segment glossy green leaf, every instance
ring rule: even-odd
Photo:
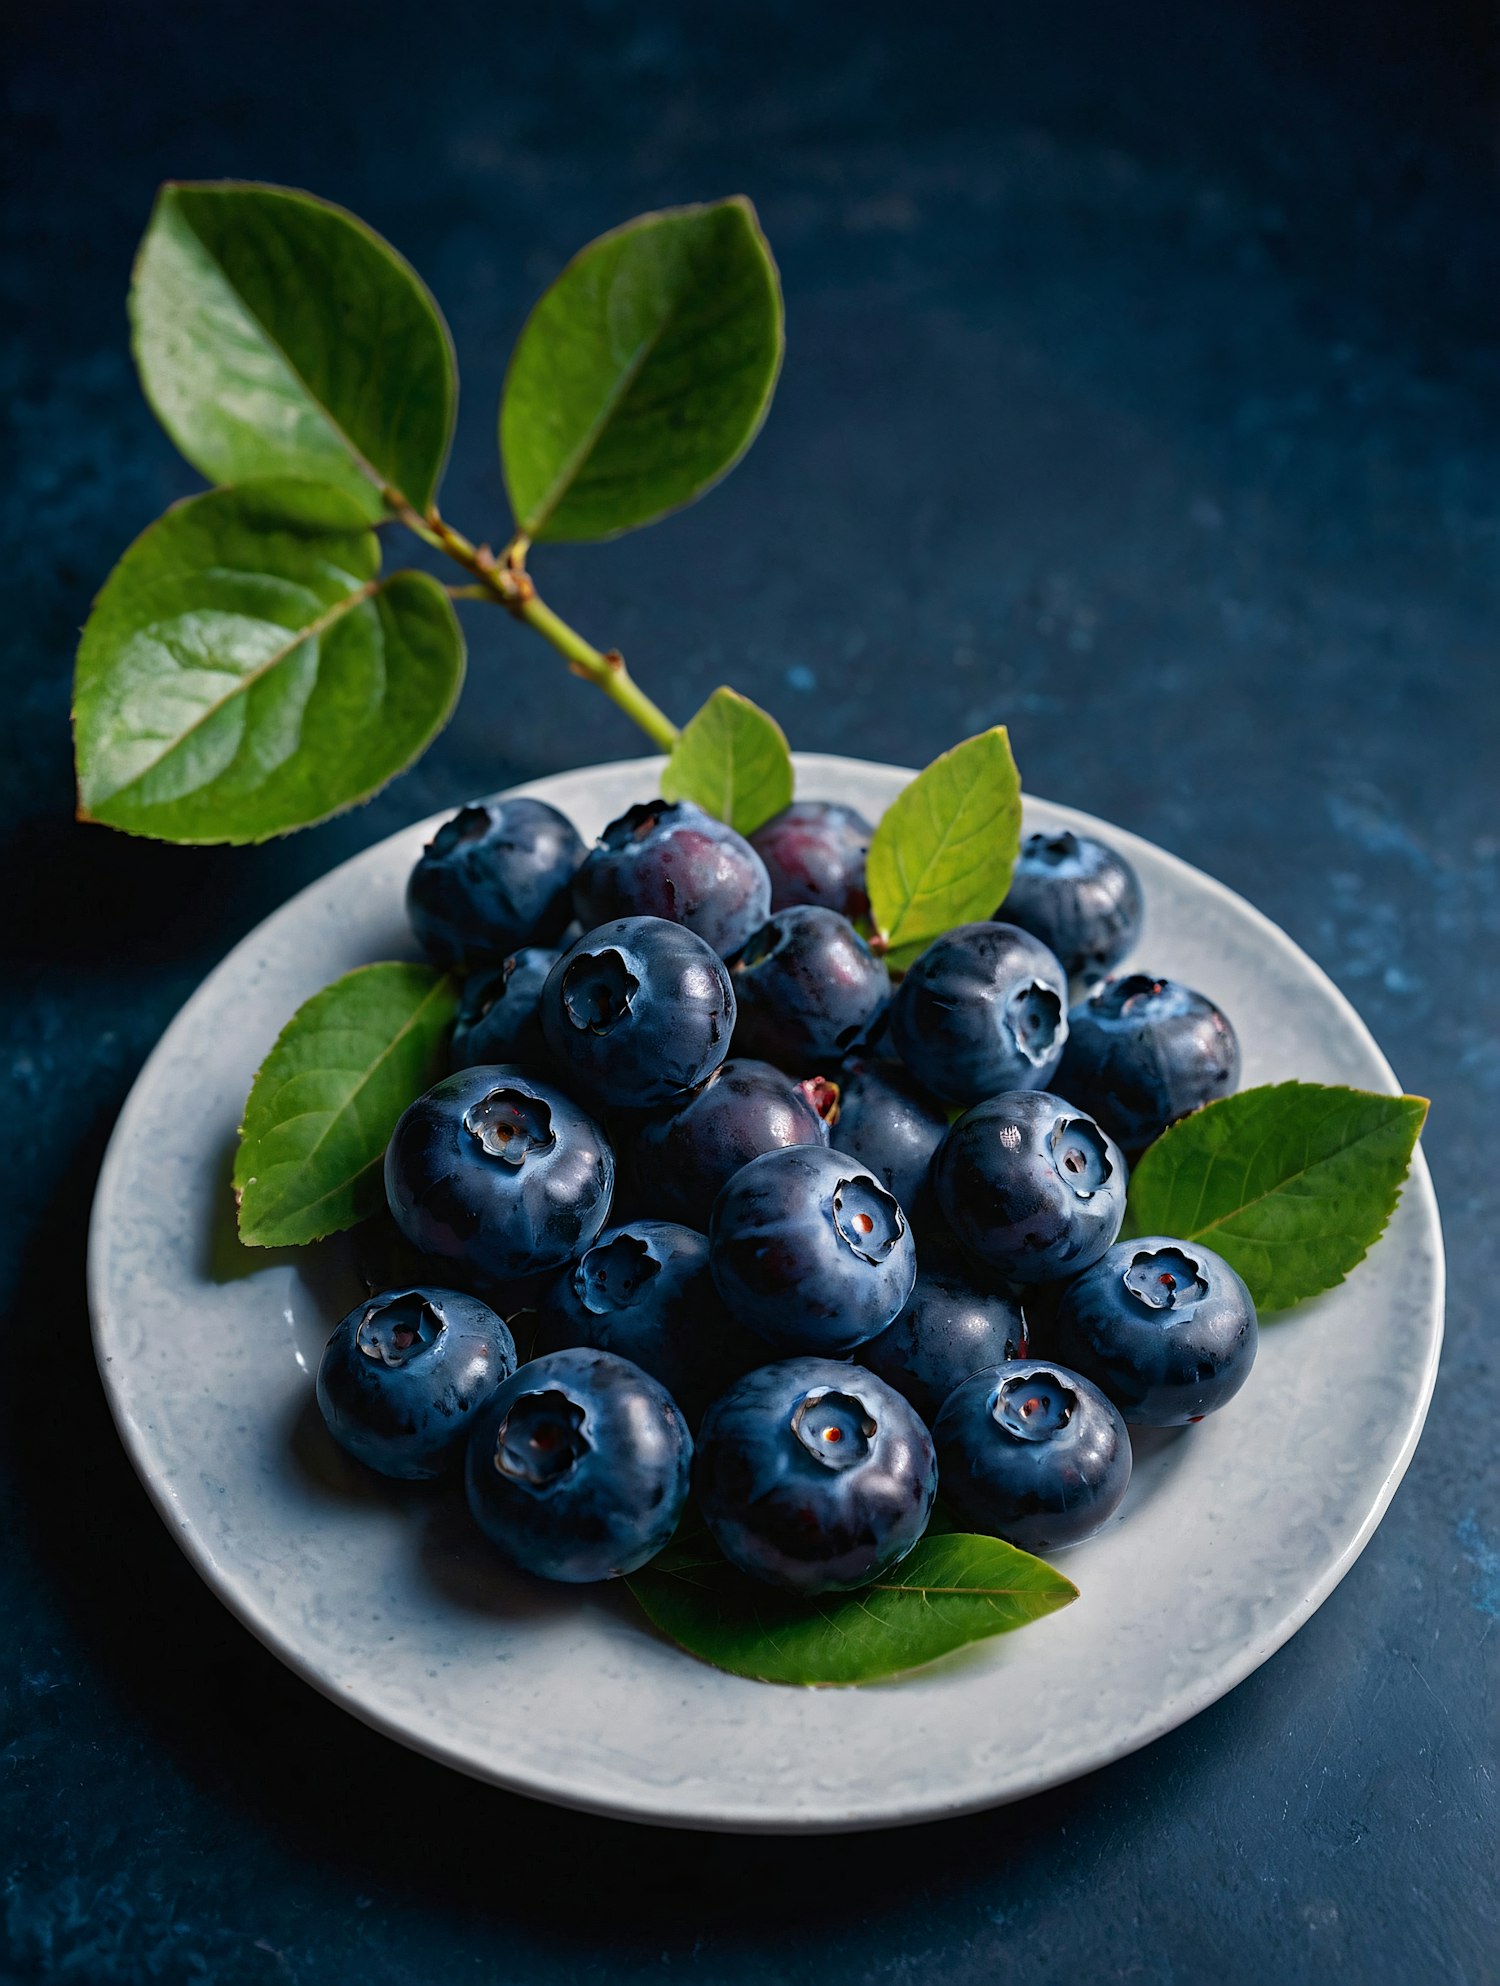
[[[785,735],[774,719],[747,698],[727,687],[719,687],[683,729],[663,774],[661,790],[665,798],[690,800],[747,836],[790,803],[794,788],[794,771]]]
[[[457,389],[451,341],[435,303],[416,273],[392,248],[354,216],[302,192],[248,183],[168,184],[161,189],[138,255],[130,301],[135,354],[144,390],[158,418],[187,459],[212,481],[228,485],[255,477],[294,476],[328,483],[350,496],[369,520],[386,514],[380,485],[392,485],[420,510],[436,492],[453,427]]]
[[[996,727],[962,742],[937,759],[903,789],[878,823],[869,852],[867,873],[874,925],[896,966],[907,965],[925,946],[955,925],[991,918],[1006,894],[1020,844],[1021,784],[1004,727]]]
[[[925,1665],[970,1642],[1016,1629],[1075,1600],[1078,1590],[1051,1566],[996,1539],[971,1534],[930,1532],[884,1578],[854,1593],[802,1600],[781,1594],[728,1566],[701,1530],[679,1540],[629,1580],[631,1590],[656,1628],[696,1656],[731,1673],[777,1683],[843,1685],[867,1682]]]
[[[756,434],[769,405],[782,353],[782,306],[776,268],[749,201],[736,199],[645,215],[591,242],[573,259],[533,309],[512,356],[501,403],[500,446],[511,504],[519,527],[537,540],[603,539],[644,524],[690,502],[732,467]]]
[[[233,1175],[241,1241],[252,1246],[297,1246],[347,1228],[383,1206],[382,1163],[385,1150],[401,1112],[441,1075],[458,997],[452,980],[426,965],[382,962],[354,970],[304,1003],[284,1029],[256,1077],[247,1103]]]
[[[463,675],[464,644],[451,603],[437,581],[414,571],[379,578],[379,543],[348,495],[319,485],[280,479],[211,492],[176,506],[136,541],[106,582],[83,633],[76,668],[74,716],[80,815],[132,832],[180,842],[255,841],[311,823],[368,797],[424,750],[453,708]]]
[[[1282,1309],[1340,1283],[1379,1237],[1395,1208],[1428,1107],[1424,1099],[1297,1082],[1254,1088],[1215,1102],[1185,1118],[1149,1147],[1132,1173],[1128,1199],[1130,1232],[1202,1241],[1230,1262],[1246,1282],[1259,1309]]]

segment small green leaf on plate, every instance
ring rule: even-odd
[[[1130,1232],[1204,1241],[1239,1271],[1260,1310],[1282,1309],[1340,1283],[1380,1236],[1395,1208],[1428,1107],[1425,1099],[1288,1081],[1245,1091],[1209,1104],[1171,1128],[1146,1151],[1131,1176],[1128,1198]]]
[[[747,698],[727,687],[719,687],[682,730],[662,778],[662,795],[669,799],[688,799],[747,836],[791,802],[794,786],[794,773],[786,738],[776,721]]]
[[[379,578],[379,544],[353,500],[338,489],[288,478],[217,490],[178,505],[137,539],[106,582],[83,633],[76,666],[74,714],[80,815],[127,831],[177,842],[256,841],[308,824],[367,798],[418,755],[447,720],[463,678],[464,642],[450,601],[437,581],[414,571]]]
[[[130,300],[135,355],[145,393],[162,424],[187,459],[214,483],[239,483],[253,477],[297,476],[340,487],[370,520],[386,514],[380,484],[393,485],[420,511],[435,494],[454,424],[457,388],[451,341],[436,305],[413,269],[355,216],[305,193],[266,185],[227,183],[167,184],[160,192],[138,254]]]
[[[601,539],[642,525],[688,503],[729,470],[750,444],[769,407],[782,353],[782,306],[777,270],[749,200],[735,199],[647,214],[596,239],[578,253],[534,307],[510,360],[500,413],[500,445],[507,487],[519,529],[541,541]]]
[[[722,1560],[704,1530],[684,1536],[628,1580],[632,1592],[657,1629],[694,1655],[722,1669],[748,1678],[787,1684],[846,1685],[864,1683],[922,1666],[970,1642],[1015,1629],[1065,1606],[1078,1596],[1075,1586],[1046,1563],[990,1537],[960,1533],[928,1534],[881,1580],[854,1593],[799,1600],[752,1579]]]
[[[903,789],[880,820],[870,846],[867,874],[874,926],[895,966],[905,966],[933,940],[956,925],[991,918],[1006,894],[1019,846],[1021,811],[1020,783],[1005,727],[996,727],[962,742],[937,759]]]
[[[387,1143],[402,1111],[442,1074],[447,1035],[457,1009],[454,982],[427,965],[382,962],[355,970],[305,1001],[284,1029],[255,1079],[247,1102],[234,1171],[241,1241],[252,1246],[302,1245],[356,1224],[383,1205],[382,1164]]]

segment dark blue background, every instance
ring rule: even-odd
[[[1494,17],[1480,4],[822,5],[561,4],[527,12],[370,4],[64,5],[10,30],[0,340],[11,467],[0,486],[5,690],[3,1264],[12,1307],[0,1393],[3,1975],[107,1981],[607,1981],[674,1972],[732,1981],[1467,1981],[1496,1978],[1493,1668],[1500,1583],[1493,1372],[1497,1046],[1497,417]],[[465,399],[445,506],[476,537],[504,532],[491,432],[502,361],[531,299],[576,245],[645,206],[743,189],[756,198],[785,275],[790,353],[773,417],[746,465],[702,506],[637,538],[538,558],[548,595],[682,715],[725,677],[774,708],[799,744],[917,762],[986,723],[1008,721],[1029,784],[1149,835],[1229,882],[1281,922],[1355,998],[1409,1086],[1435,1098],[1429,1144],[1454,1264],[1448,1347],[1427,1438],[1383,1528],[1341,1588],[1291,1644],[1227,1700],[1137,1758],[1023,1807],[920,1831],[800,1844],[656,1834],[531,1806],[464,1782],[375,1737],[280,1669],[200,1587],[133,1480],[103,1408],[89,1352],[81,1270],[89,1195],[107,1131],[141,1059],[200,975],[288,891],[399,824],[480,788],[641,747],[622,719],[500,614],[471,610],[471,678],[456,722],[423,763],[366,809],[291,842],[248,851],[172,851],[71,824],[67,698],[75,632],[118,550],[193,479],[154,427],[133,383],[122,306],[131,252],[160,178],[230,174],[302,184],[354,207],[416,261],[453,321]]]

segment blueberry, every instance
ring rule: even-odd
[[[995,1096],[967,1112],[952,1125],[933,1164],[933,1185],[940,1210],[963,1247],[1010,1280],[1030,1284],[1071,1276],[1096,1261],[1116,1239],[1124,1214],[1127,1171],[1119,1149],[1091,1118],[1048,1091],[1024,1090]]]
[[[927,1182],[931,1161],[949,1126],[947,1112],[897,1064],[856,1059],[841,1070],[836,1118],[831,1136],[838,1148],[851,1154],[877,1176],[906,1210],[915,1211]]]
[[[840,913],[814,906],[798,906],[775,915],[749,939],[732,966],[738,1009],[735,1052],[768,1060],[798,1075],[827,1070],[864,1042],[890,997],[889,971]]]
[[[872,1175],[843,1153],[795,1144],[754,1159],[734,1175],[716,1200],[709,1229],[714,1278],[731,1314],[770,1343],[786,1351],[837,1357],[886,1328],[909,1296],[915,1276],[915,1249],[903,1209]]]
[[[965,1523],[1030,1552],[1045,1552],[1076,1544],[1099,1530],[1118,1508],[1130,1480],[1132,1456],[1128,1433],[1119,1412],[1089,1380],[1063,1367],[1023,1360],[991,1366],[966,1378],[945,1401],[934,1428],[944,1496]]]
[[[688,1489],[692,1444],[680,1411],[664,1387],[635,1364],[608,1352],[585,1348],[554,1352],[523,1365],[493,1396],[469,1435],[465,1472],[469,1509],[486,1536],[514,1563],[541,1577],[575,1583],[602,1580],[633,1572],[663,1548],[675,1530]]]
[[[515,797],[469,804],[441,827],[416,864],[407,884],[406,903],[412,929],[432,960],[443,966],[498,962],[523,945],[552,943],[562,932],[571,917],[571,886],[586,849],[575,829],[556,808],[533,798]]]
[[[1070,1011],[1068,1044],[1057,1077],[1057,1088],[1098,1119],[1133,1160],[1170,1125],[1202,1105],[1232,1092],[1239,1081],[1240,1053],[1235,1031],[1223,1013],[1208,998],[1175,982],[1132,973],[1108,982]]]
[[[658,800],[633,807],[609,825],[574,879],[574,900],[578,917],[586,929],[620,917],[655,916],[687,926],[724,957],[734,954],[770,913],[770,882],[760,857],[742,836],[691,802]]]
[[[325,1346],[316,1377],[316,1399],[329,1430],[349,1454],[387,1476],[411,1480],[431,1479],[458,1463],[470,1426],[494,1391],[516,1368],[516,1353],[510,1330],[488,1306],[468,1294],[429,1287],[411,1287],[369,1296],[342,1319]]]
[[[540,998],[544,1036],[560,1067],[592,1097],[609,1106],[645,1108],[665,1103],[699,1084],[726,1058],[737,1009],[729,974],[717,952],[685,926],[652,916],[623,918],[585,933],[553,967]]]
[[[596,1123],[557,1089],[510,1065],[476,1067],[445,1078],[405,1111],[392,1136],[385,1156],[385,1187],[391,1211],[405,1236],[428,1255],[448,1258],[500,1282],[559,1267],[587,1248],[607,1219],[615,1175],[613,1150]]]
[[[694,1478],[699,1506],[718,1547],[741,1570],[778,1587],[803,1595],[852,1590],[877,1578],[910,1550],[926,1528],[938,1482],[932,1438],[912,1407],[875,1375],[844,1363],[804,1356],[751,1371],[709,1409],[701,1432]]]
[[[552,948],[526,947],[507,957],[500,966],[470,975],[464,983],[450,1047],[450,1069],[456,1071],[481,1064],[520,1063],[541,1070],[549,1061],[540,1021],[540,995],[547,976],[561,954]]]
[[[1115,1403],[1128,1423],[1161,1426],[1196,1422],[1231,1400],[1248,1376],[1257,1351],[1257,1313],[1246,1285],[1226,1260],[1201,1245],[1158,1236],[1116,1243],[1096,1264],[1065,1286],[1046,1338],[1047,1348],[1090,1379]]]
[[[800,904],[819,905],[853,919],[868,915],[870,907],[866,887],[866,861],[873,830],[869,822],[853,808],[834,802],[810,800],[793,803],[756,830],[749,840],[766,866],[771,886],[771,910],[775,912]]]
[[[692,1425],[706,1406],[739,1375],[764,1359],[764,1343],[731,1321],[713,1282],[706,1236],[669,1220],[636,1220],[607,1229],[576,1263],[563,1270],[542,1306],[533,1341],[533,1355],[585,1345],[630,1359],[665,1386]]]
[[[1039,940],[1011,925],[991,922],[958,926],[927,948],[908,971],[890,1006],[890,1034],[897,1052],[909,1071],[936,1095],[963,1105],[1009,1090],[1044,1087],[1059,1064],[1068,1030],[1066,978],[1059,963]]]
[[[907,1398],[930,1426],[952,1389],[974,1371],[1025,1356],[1029,1343],[1020,1303],[1008,1290],[982,1288],[962,1268],[946,1266],[934,1269],[920,1267],[911,1296],[900,1314],[887,1329],[858,1348],[857,1359]]]
[[[764,1061],[731,1058],[681,1100],[637,1122],[629,1149],[629,1170],[638,1198],[662,1214],[706,1230],[718,1192],[743,1165],[764,1153],[794,1144],[826,1146],[830,1138],[826,1114],[837,1107],[838,1088],[816,1077],[800,1083]]]
[[[1056,955],[1068,975],[1097,977],[1109,972],[1135,944],[1142,918],[1142,895],[1136,872],[1124,858],[1098,839],[1065,831],[1030,834],[1023,843],[1007,895],[995,916],[1032,933]]]

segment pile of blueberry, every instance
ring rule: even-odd
[[[757,1578],[802,1595],[859,1588],[900,1559],[924,1532],[939,1488],[961,1522],[1033,1551],[1057,1550],[1095,1533],[1120,1505],[1132,1470],[1129,1428],[1195,1422],[1234,1397],[1256,1355],[1256,1311],[1235,1270],[1203,1246],[1165,1236],[1120,1242],[1128,1164],[1173,1120],[1234,1088],[1240,1059],[1233,1027],[1203,995],[1139,972],[1109,978],[1136,940],[1143,906],[1135,873],[1115,851],[1072,832],[1030,836],[995,919],[949,930],[898,981],[862,935],[869,825],[849,807],[802,801],[746,839],[687,802],[635,805],[588,851],[567,819],[540,800],[509,798],[465,807],[435,835],[409,879],[409,917],[429,956],[465,976],[448,1077],[408,1107],[388,1144],[384,1185],[411,1282],[373,1294],[340,1323],[322,1359],[316,1391],[330,1430],[354,1456],[389,1475],[416,1479],[462,1468],[473,1517],[509,1561],[554,1580],[591,1581],[633,1572],[667,1544],[690,1496],[726,1559]]]

